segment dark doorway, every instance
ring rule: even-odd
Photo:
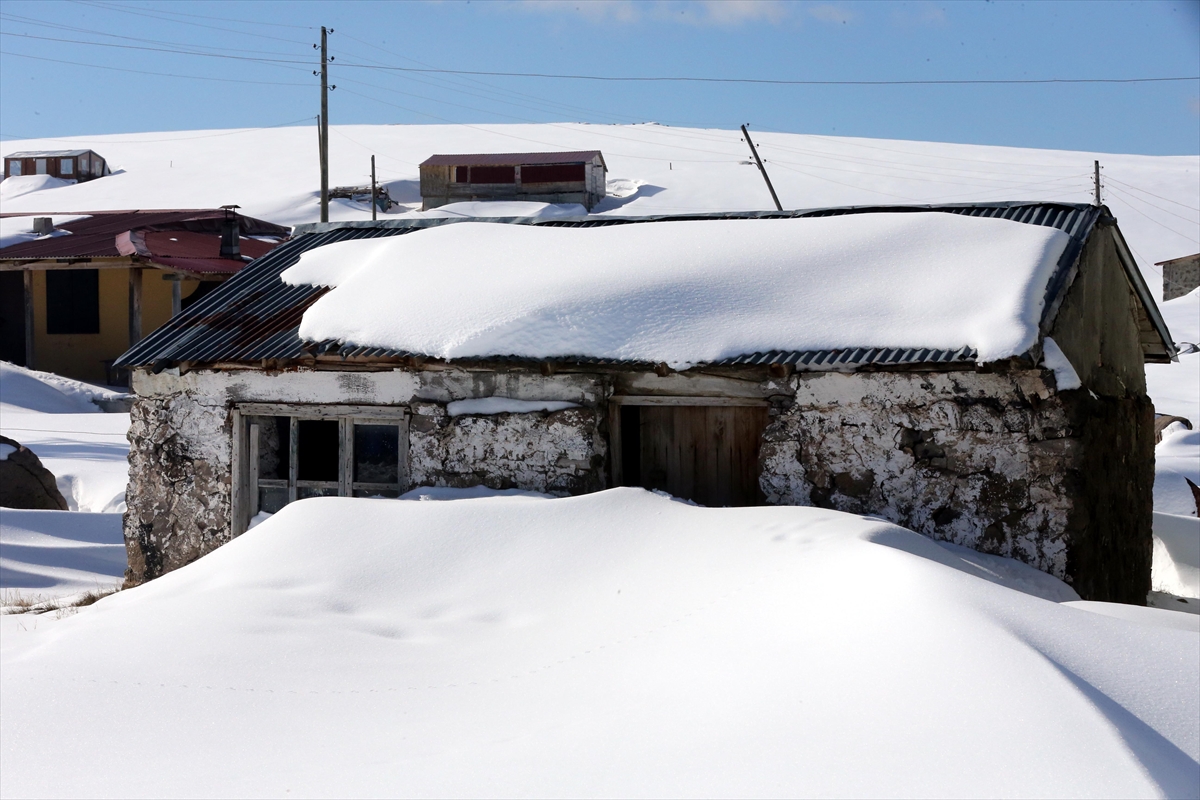
[[[706,506],[747,506],[761,504],[762,498],[758,483],[758,455],[761,436],[769,418],[766,406],[714,406],[636,405],[628,404],[620,406],[620,484],[661,490]]]
[[[24,280],[22,271],[2,271],[0,275],[0,359],[17,365],[26,366],[26,341],[24,299]]]

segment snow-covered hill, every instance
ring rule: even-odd
[[[4,796],[644,796],[943,796],[1194,797],[1200,748],[1200,619],[1190,614],[1075,600],[1068,586],[1015,562],[940,544],[884,522],[813,508],[698,509],[633,488],[563,499],[503,497],[437,503],[320,498],[297,502],[230,544],[178,571],[62,618],[1,617]]]
[[[955,201],[1042,200],[1091,202],[1093,160],[1104,165],[1105,202],[1114,211],[1154,290],[1162,279],[1153,263],[1200,250],[1200,156],[1158,157],[758,132],[753,132],[785,208],[875,204],[941,203]],[[738,131],[678,128],[655,125],[528,124],[524,125],[345,125],[331,127],[331,184],[364,185],[369,181],[369,155],[376,154],[380,180],[388,184],[392,197],[411,208],[420,206],[417,164],[433,153],[601,149],[609,167],[609,196],[600,213],[641,214],[771,208],[770,197]],[[0,199],[6,212],[59,212],[136,208],[241,206],[243,213],[288,225],[318,220],[317,134],[314,127],[107,135],[59,139],[11,140],[0,143],[2,152],[84,146],[100,151],[117,174],[88,183],[29,191],[36,177],[0,183]],[[331,210],[331,219],[369,219],[368,207],[339,199]]]

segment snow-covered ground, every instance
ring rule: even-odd
[[[29,370],[0,361],[0,433],[28,447],[56,477],[58,487],[72,511],[95,512],[124,512],[127,470],[129,414],[125,413],[105,413],[94,400],[113,401],[122,397],[120,392],[47,373]]]
[[[18,602],[29,604],[69,605],[82,594],[105,592],[116,588],[122,583],[127,561],[122,529],[122,514],[0,508],[0,606],[12,607]]]
[[[1092,161],[1103,164],[1104,201],[1114,212],[1154,291],[1162,281],[1155,262],[1197,252],[1200,242],[1200,156],[1143,156],[794,134],[756,131],[754,136],[784,208],[1009,200],[1092,201]],[[400,205],[392,215],[420,208],[418,164],[432,154],[600,149],[608,165],[609,195],[598,212],[625,215],[773,208],[770,197],[739,131],[667,127],[662,125],[492,124],[484,125],[335,125],[330,128],[330,181],[337,186],[367,185],[370,155],[377,155],[380,178]],[[3,151],[90,147],[104,155],[116,174],[97,180],[29,191],[46,176],[27,176],[0,182],[0,197],[7,212],[69,212],[137,208],[193,208],[240,204],[242,213],[287,225],[317,221],[319,176],[313,127],[165,132],[1,141]],[[330,219],[370,219],[369,205],[334,199]]]
[[[965,552],[876,520],[811,508],[704,509],[630,488],[571,498],[496,497],[446,503],[326,498],[298,502],[204,559],[141,587],[111,596],[66,618],[5,616],[1,730],[5,796],[722,796],[1195,796],[1200,790],[1200,617],[1152,609],[1054,601],[1009,588],[1010,577]],[[1025,568],[1034,587],[1057,582]]]

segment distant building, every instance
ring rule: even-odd
[[[112,370],[112,363],[122,352],[238,271],[252,258],[264,255],[289,234],[289,229],[222,209],[198,210],[111,211],[49,216],[1,214],[10,229],[24,228],[25,236],[14,236],[0,248],[0,359],[82,380],[117,384],[125,378]]]
[[[1185,295],[1200,287],[1200,253],[1156,263],[1162,268],[1163,282],[1163,300],[1168,301]]]
[[[420,180],[423,211],[456,202],[473,201],[515,200],[561,204],[578,203],[590,210],[606,196],[606,164],[600,151],[486,154],[434,154],[420,165]]]
[[[85,181],[111,174],[105,159],[90,149],[47,151],[28,151],[12,153],[4,157],[5,165],[5,177],[43,174],[58,178]]]

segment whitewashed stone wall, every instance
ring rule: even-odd
[[[361,372],[303,371],[268,373],[257,371],[135,372],[136,399],[131,413],[130,466],[125,534],[130,566],[127,578],[133,584],[183,566],[231,539],[232,411],[237,403],[258,402],[408,406],[413,412],[410,427],[410,468],[414,485],[462,487],[482,484],[496,488],[519,488],[565,495],[604,489],[606,449],[599,412],[608,391],[603,383],[591,376],[428,369],[421,371]],[[454,400],[494,396],[525,400],[569,401],[581,407],[564,411],[449,417],[444,405]]]
[[[1066,412],[1042,370],[993,374],[971,372],[921,373],[800,374],[792,378],[793,401],[775,415],[763,438],[761,485],[768,503],[820,506],[879,516],[934,537],[1020,560],[1062,578],[1067,577],[1068,534],[1073,498],[1067,483],[1078,466],[1079,440],[1071,437]]]

